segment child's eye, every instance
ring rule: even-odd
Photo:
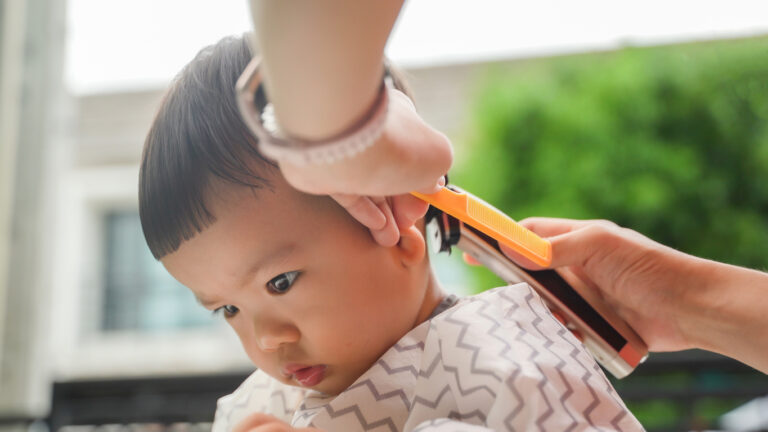
[[[273,294],[283,294],[287,292],[292,286],[301,273],[302,272],[296,271],[291,271],[279,275],[267,282],[266,286],[269,292]]]
[[[214,314],[221,313],[223,313],[224,317],[227,318],[231,318],[235,316],[239,311],[239,310],[240,309],[235,306],[231,305],[225,305],[223,306],[218,308],[213,311]]]

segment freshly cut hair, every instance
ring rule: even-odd
[[[189,240],[216,221],[206,203],[212,180],[216,179],[255,189],[270,188],[268,177],[278,171],[277,164],[258,153],[256,139],[242,120],[235,97],[236,82],[252,57],[246,35],[238,37],[228,37],[201,50],[196,56],[173,80],[162,101],[145,141],[139,176],[139,212],[144,236],[154,257],[159,259],[177,250],[183,242]],[[401,73],[385,61],[387,74],[393,79],[394,87],[411,96]]]
[[[139,213],[145,238],[154,257],[159,259],[178,249],[181,243],[193,237],[216,220],[205,203],[211,179],[217,178],[236,184],[259,189],[270,186],[264,173],[277,168],[275,164],[260,155],[256,148],[256,140],[240,117],[234,94],[235,83],[251,58],[251,53],[245,37],[228,37],[200,51],[196,56],[173,80],[162,101],[145,141],[139,176]]]

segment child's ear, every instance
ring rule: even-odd
[[[399,253],[401,262],[405,266],[410,267],[422,263],[425,258],[426,250],[426,245],[424,236],[420,229],[416,226],[412,226],[405,230],[401,230],[401,237],[396,247]]]

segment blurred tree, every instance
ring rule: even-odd
[[[609,53],[592,54],[533,61],[517,66],[513,72],[498,66],[490,70],[472,110],[467,142],[467,158],[456,168],[452,181],[490,202],[518,220],[533,215],[575,218],[605,218],[636,230],[660,242],[695,255],[754,268],[768,268],[768,38],[650,48],[628,48]],[[486,272],[479,272],[483,288],[496,284]]]

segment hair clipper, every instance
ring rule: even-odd
[[[539,294],[549,308],[563,317],[568,328],[579,331],[583,337],[583,344],[599,363],[617,378],[623,378],[633,371],[647,357],[648,351],[646,345],[629,325],[620,318],[600,297],[594,295],[576,275],[566,269],[531,271],[517,265],[501,251],[500,244],[507,246],[535,263],[545,267],[551,263],[551,246],[549,242],[517,223],[500,211],[476,197],[454,186],[447,186],[435,194],[412,194],[432,205],[426,218],[429,239],[435,251],[450,251],[454,245],[471,256],[508,283],[526,282]]]

